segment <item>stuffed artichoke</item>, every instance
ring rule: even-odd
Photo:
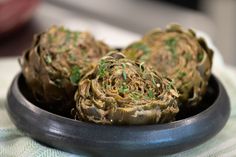
[[[107,45],[100,41],[96,41],[93,36],[89,33],[85,32],[77,32],[68,30],[62,27],[53,26],[47,31],[40,34],[34,36],[32,47],[24,53],[20,59],[20,63],[22,68],[23,74],[29,87],[32,91],[34,97],[40,104],[44,104],[47,109],[62,115],[67,115],[70,111],[74,102],[73,98],[79,81],[84,75],[94,67],[93,63],[95,63],[98,59],[109,51],[109,49]]]
[[[78,90],[75,95],[76,107],[74,110],[75,118],[86,121],[103,124],[119,124],[138,125],[143,124],[164,123],[173,121],[179,110],[177,103],[178,92],[173,86],[171,80],[162,77],[156,72],[144,66],[144,64],[136,63],[125,58],[125,57],[122,53],[112,52],[102,58],[101,58],[99,63],[95,69],[86,74],[84,78],[80,81]]]
[[[183,30],[180,26],[176,25],[172,25],[165,30],[155,30],[151,32],[146,34],[141,40],[134,43],[127,47],[124,52],[127,58],[144,62],[153,67],[165,76],[167,76],[173,80],[176,87],[180,94],[179,100],[179,104],[181,107],[182,103],[185,107],[191,107],[196,106],[203,96],[205,94],[208,83],[208,80],[211,74],[212,60],[213,53],[211,49],[208,48],[206,44],[202,38],[197,38],[193,30]]]

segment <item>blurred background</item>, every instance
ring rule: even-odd
[[[139,38],[144,33],[151,29],[158,27],[162,28],[171,23],[178,23],[186,27],[190,27],[199,30],[208,34],[222,54],[227,64],[236,65],[236,43],[236,22],[235,18],[236,12],[236,0],[210,0],[206,1],[202,0],[121,0],[93,0],[91,1],[77,0],[0,0],[0,57],[13,56],[17,56],[21,54],[23,50],[30,46],[34,33],[40,32],[46,29],[53,24],[60,25],[64,25],[72,29],[92,31],[98,39],[101,39],[116,47],[122,47]]]

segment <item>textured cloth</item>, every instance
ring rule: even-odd
[[[17,129],[10,120],[5,108],[6,98],[6,94],[11,82],[13,78],[20,70],[17,60],[17,58],[1,58],[0,61],[0,119],[0,157],[73,157],[78,156],[71,154],[45,146],[41,144],[26,136]],[[215,51],[214,61],[213,72],[221,81],[224,85],[229,95],[231,104],[231,114],[229,119],[225,127],[214,137],[208,141],[192,149],[176,154],[170,156],[172,157],[194,157],[198,156],[202,157],[215,156],[236,156],[236,134],[235,136],[236,128],[236,83],[234,82],[236,77],[236,70],[228,66],[225,66],[220,55],[208,38],[208,42]]]

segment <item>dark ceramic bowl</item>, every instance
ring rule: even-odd
[[[100,125],[78,121],[63,117],[49,112],[38,107],[34,104],[26,85],[23,75],[20,73],[15,78],[9,90],[7,98],[7,110],[16,127],[34,139],[49,146],[60,149],[65,151],[82,155],[97,156],[121,156],[133,156],[137,157],[142,156],[154,156],[166,154],[171,154],[183,151],[194,147],[208,140],[218,133],[224,126],[229,116],[230,108],[229,99],[225,90],[221,83],[213,76],[210,78],[208,90],[205,97],[199,106],[202,106],[200,108],[196,108],[191,114],[180,114],[177,121],[165,124],[161,124],[137,126],[116,126]]]

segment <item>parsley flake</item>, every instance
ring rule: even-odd
[[[49,54],[47,54],[45,58],[45,62],[48,64],[51,64],[52,62],[52,56]]]
[[[148,92],[148,98],[152,99],[153,97],[154,99],[154,92],[150,90]]]
[[[130,48],[136,50],[133,52],[139,51],[137,50],[141,50],[143,53],[144,54],[140,57],[140,61],[146,61],[149,57],[151,51],[149,47],[145,44],[141,42],[138,42],[130,46]]]
[[[100,77],[104,77],[106,73],[106,70],[107,66],[104,60],[101,60],[99,64],[98,73],[98,74]]]
[[[74,42],[74,46],[77,46],[78,44],[78,39],[80,32],[74,32],[74,39],[73,37]]]
[[[78,84],[78,83],[80,79],[80,74],[81,76],[80,72],[80,68],[78,66],[74,66],[73,68],[72,66],[71,72],[70,81],[74,84]]]
[[[66,43],[69,43],[71,38],[71,32],[69,30],[65,30],[66,35],[65,40]]]
[[[174,80],[170,81],[166,87],[167,91],[169,91],[175,87],[173,87],[174,81],[172,81]]]
[[[125,84],[123,84],[119,89],[119,93],[124,94],[128,92],[129,90],[128,86]]]
[[[136,43],[132,45],[131,44],[131,48],[138,50],[142,50],[144,53],[145,54],[149,54],[150,53],[150,49],[146,44],[139,42]]]
[[[142,94],[138,92],[135,91],[129,94],[129,95],[132,99],[136,100],[140,100],[140,99],[142,96]]]
[[[167,40],[166,39],[165,43],[167,47],[167,49],[171,52],[173,57],[176,58],[177,57],[176,50],[177,40],[175,38],[171,38]]]
[[[187,75],[186,72],[180,71],[178,74],[178,78],[181,79]]]
[[[123,62],[122,65],[122,74],[125,81],[127,78],[127,76],[125,70],[126,66]]]
[[[201,52],[200,51],[197,55],[197,61],[200,62],[201,62],[204,57],[204,54]]]

